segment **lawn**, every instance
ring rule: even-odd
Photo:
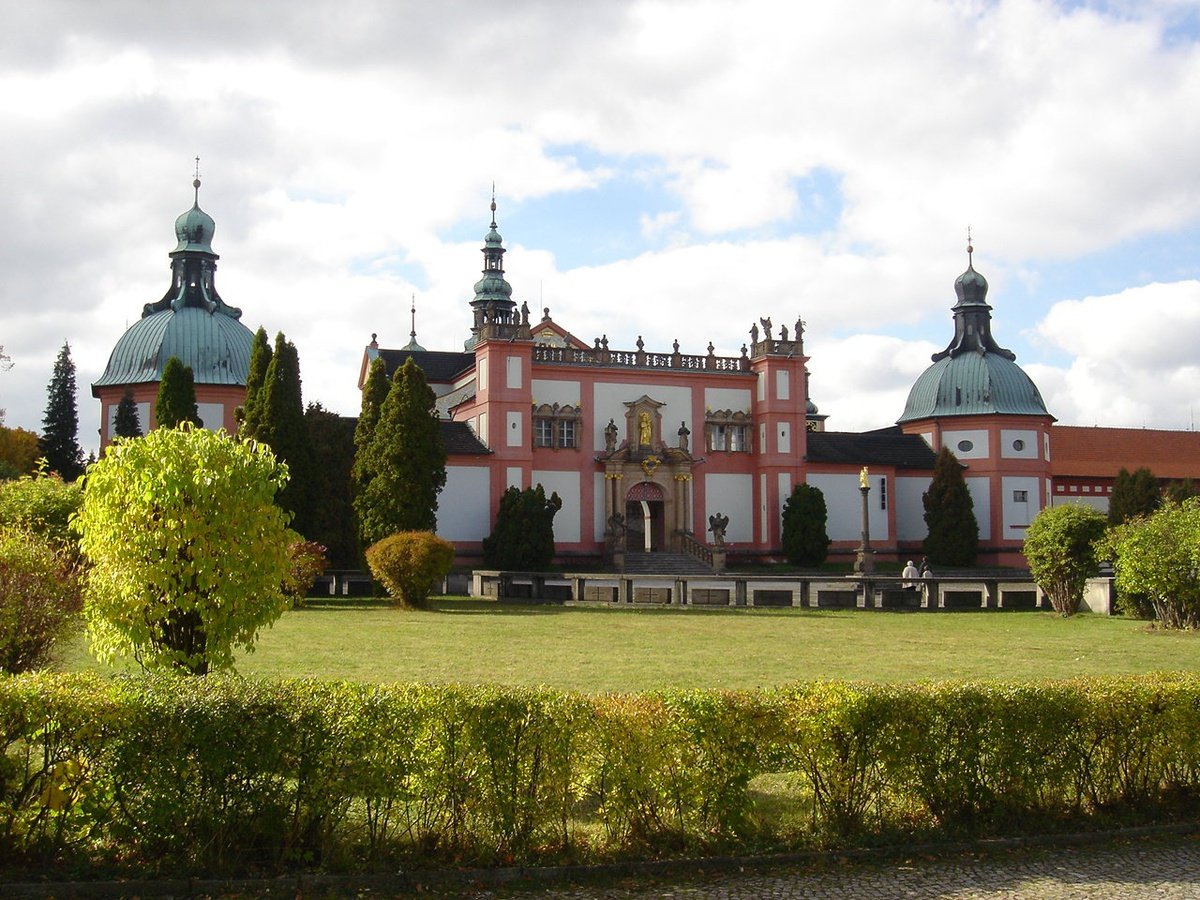
[[[503,606],[487,601],[447,598],[434,601],[430,611],[408,612],[380,605],[320,604],[287,612],[261,639],[256,653],[239,657],[238,672],[251,676],[540,685],[583,691],[634,691],[665,687],[752,688],[799,680],[856,679],[893,682],[958,679],[1032,679],[1179,670],[1200,671],[1200,634],[1149,630],[1144,622],[1086,614],[1064,620],[1048,612],[906,613],[793,609],[685,609]],[[59,667],[107,671],[89,658],[82,635],[61,645]]]

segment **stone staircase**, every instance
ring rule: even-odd
[[[625,554],[624,574],[659,575],[711,575],[713,570],[696,558],[686,554],[660,552],[652,553],[630,553]]]

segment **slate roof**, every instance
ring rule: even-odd
[[[411,357],[421,369],[427,382],[450,382],[475,365],[474,353],[438,351],[412,351],[400,349],[378,349],[378,355],[385,361],[386,371],[389,377]]]
[[[1140,467],[1148,467],[1156,478],[1169,479],[1191,478],[1200,481],[1200,432],[1184,431],[1164,431],[1128,428],[1077,427],[1055,425],[1051,430],[1051,470],[1054,477],[1115,477],[1123,466],[1131,473]]]
[[[448,456],[465,455],[490,455],[491,451],[481,443],[467,423],[444,420],[439,420],[440,430],[443,446]],[[357,417],[341,417],[351,423],[349,427],[354,428],[357,424]]]
[[[835,463],[859,466],[893,466],[898,469],[913,469],[932,470],[937,456],[921,436],[903,433],[899,427],[892,427],[861,433],[835,432],[808,432],[807,437],[807,461],[811,463]]]

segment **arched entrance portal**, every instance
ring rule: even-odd
[[[662,551],[665,547],[665,533],[664,494],[660,485],[643,481],[632,486],[626,496],[625,520],[627,525],[626,538],[626,550],[633,553]]]

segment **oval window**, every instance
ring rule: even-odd
[[[967,452],[972,451],[974,446],[972,441],[968,440],[960,440],[957,445],[958,451]]]
[[[1014,450],[1019,451],[1023,451],[1025,448],[1025,442],[1021,439],[1014,440],[1012,445]]]

